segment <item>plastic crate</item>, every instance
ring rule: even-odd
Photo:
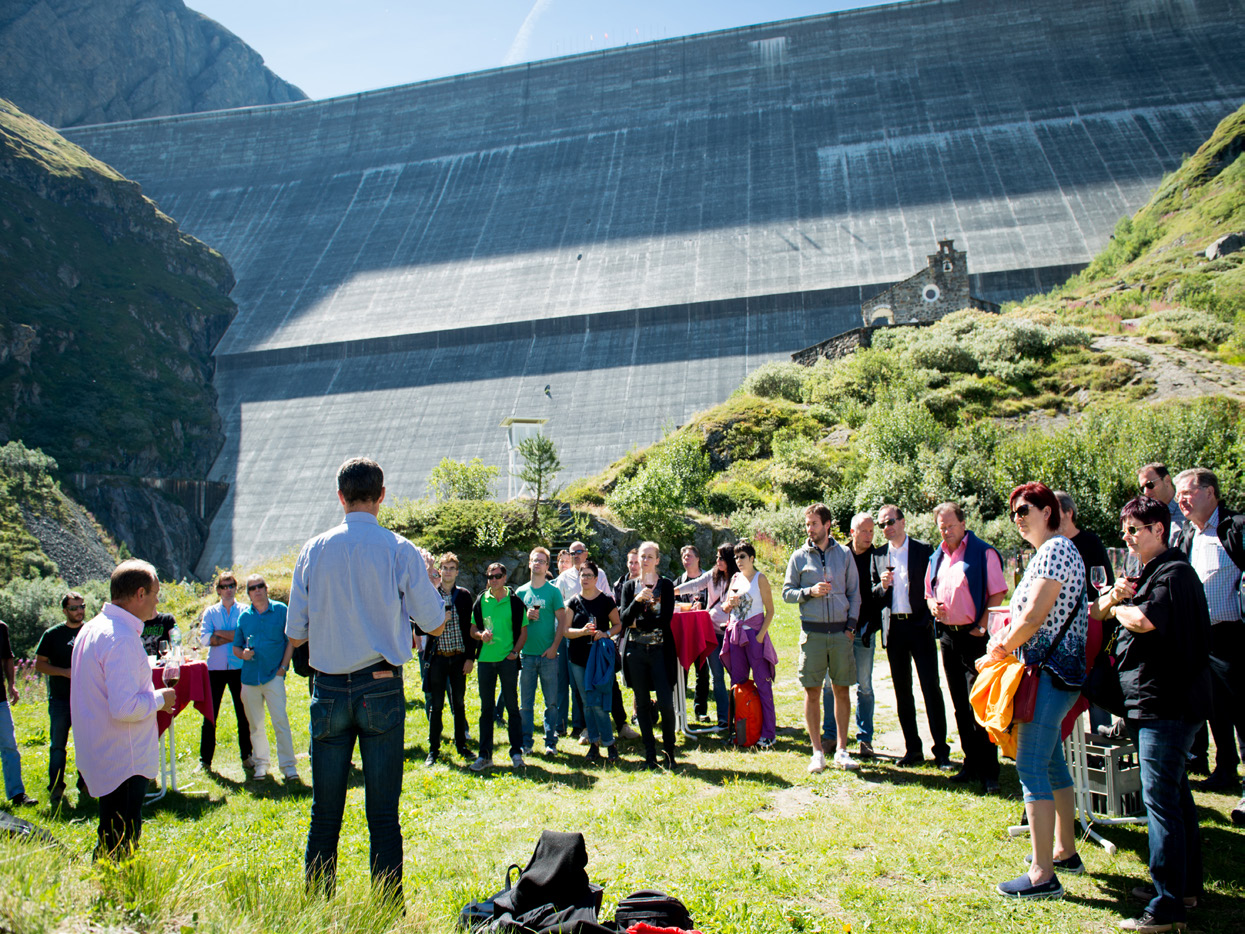
[[[1109,817],[1131,817],[1144,813],[1141,795],[1141,777],[1136,748],[1128,739],[1112,740],[1087,731],[1085,738],[1088,779],[1091,806],[1094,813]]]

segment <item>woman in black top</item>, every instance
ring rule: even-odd
[[[665,767],[674,769],[675,733],[673,698],[676,659],[671,625],[674,603],[673,583],[658,573],[659,547],[653,542],[645,542],[639,547],[640,576],[623,584],[621,621],[629,634],[624,666],[627,678],[635,693],[638,722],[645,748],[645,769],[658,769],[650,701],[651,693],[655,691],[661,718]]]
[[[569,668],[573,684],[583,703],[586,727],[590,744],[586,759],[590,763],[601,762],[600,747],[605,746],[609,763],[617,762],[618,756],[611,725],[610,712],[605,705],[611,702],[612,674],[608,684],[591,691],[585,689],[590,655],[596,642],[610,639],[621,632],[622,625],[616,603],[611,596],[599,590],[597,583],[598,568],[590,559],[579,570],[581,593],[573,597],[568,604],[572,619],[567,631]]]
[[[1133,893],[1148,900],[1142,916],[1120,923],[1124,930],[1167,930],[1166,924],[1184,926],[1187,908],[1195,906],[1203,885],[1198,822],[1184,766],[1196,729],[1208,712],[1210,693],[1209,656],[1210,622],[1204,590],[1197,575],[1178,550],[1167,547],[1170,513],[1166,505],[1144,495],[1128,502],[1120,513],[1125,544],[1142,562],[1141,574],[1135,581],[1123,576],[1090,607],[1095,619],[1114,619],[1120,626],[1116,644],[1117,668],[1126,709],[1125,723],[1137,746],[1150,849],[1149,865],[1154,887],[1138,887]]]

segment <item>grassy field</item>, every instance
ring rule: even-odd
[[[63,846],[40,847],[0,839],[0,931],[120,930],[145,932],[378,931],[452,931],[460,905],[499,890],[507,864],[526,863],[542,828],[581,831],[587,840],[590,878],[605,887],[606,918],[620,898],[639,888],[660,888],[684,900],[702,931],[741,934],[799,931],[1109,931],[1120,917],[1139,914],[1127,891],[1147,878],[1145,828],[1111,828],[1106,835],[1120,847],[1114,858],[1092,842],[1082,848],[1090,874],[1063,879],[1068,897],[1057,903],[1015,904],[993,894],[995,883],[1019,875],[1029,844],[1005,831],[1021,814],[1018,783],[1010,763],[1003,768],[1003,796],[990,798],[948,787],[945,774],[931,767],[902,769],[882,759],[853,774],[835,771],[809,777],[795,670],[797,630],[793,608],[781,605],[774,631],[781,662],[776,687],[780,741],[771,753],[737,752],[706,741],[682,740],[683,768],[673,775],[642,772],[639,741],[619,745],[626,763],[619,769],[580,768],[584,748],[565,743],[557,759],[535,756],[521,773],[504,767],[476,776],[443,744],[450,763],[425,769],[427,726],[417,674],[408,668],[407,764],[402,799],[407,915],[395,917],[370,897],[361,771],[354,773],[340,850],[339,893],[330,904],[304,896],[302,862],[310,801],[310,764],[300,755],[301,784],[247,780],[238,762],[231,711],[222,711],[215,775],[191,774],[197,758],[199,716],[191,711],[178,719],[179,771],[186,791],[145,809],[143,844],[137,859],[119,867],[91,863],[97,813],[91,804],[50,810],[22,808],[19,815],[45,826]],[[1226,816],[1235,798],[1199,793],[1209,893],[1192,921],[1199,932],[1233,932],[1245,929],[1245,835]],[[14,711],[28,790],[45,800],[47,720],[40,687],[29,687]],[[306,682],[291,675],[288,692],[296,749],[308,747]],[[877,720],[879,734],[896,730],[895,710],[881,690]],[[890,684],[884,656],[879,652],[874,684]],[[477,735],[478,700],[471,696],[472,735]]]

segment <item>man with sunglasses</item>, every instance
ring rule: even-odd
[[[235,631],[232,651],[243,663],[240,673],[242,702],[252,731],[251,741],[254,752],[254,778],[261,781],[267,777],[270,758],[270,751],[264,721],[265,706],[277,740],[278,764],[287,783],[299,780],[286,708],[285,676],[289,668],[293,647],[286,636],[287,604],[269,598],[266,582],[262,576],[253,573],[247,580],[247,596],[251,605],[241,613]]]
[[[1176,501],[1176,488],[1167,466],[1161,462],[1151,462],[1138,469],[1138,484],[1141,495],[1150,497],[1166,505],[1170,515],[1170,531],[1169,544],[1175,546],[1180,536],[1186,520]]]
[[[66,620],[45,631],[36,646],[36,671],[48,677],[48,707],[50,726],[49,755],[49,781],[50,803],[55,807],[62,799],[65,791],[66,749],[72,722],[70,699],[72,652],[74,642],[81,630],[85,619],[85,598],[77,591],[69,591],[62,597],[62,611]],[[80,794],[85,792],[85,784],[80,772],[76,781]]]
[[[200,752],[200,768],[205,771],[211,771],[216,745],[216,729],[225,690],[229,690],[236,719],[240,757],[244,768],[253,768],[251,731],[241,696],[241,675],[242,659],[235,656],[232,650],[234,635],[242,609],[236,602],[238,585],[235,575],[226,571],[217,576],[215,587],[220,601],[204,610],[199,631],[201,644],[209,649],[207,662],[212,693],[213,718],[204,717],[201,731]]]
[[[897,712],[905,742],[905,754],[897,761],[900,766],[919,766],[924,760],[922,741],[917,724],[912,671],[915,666],[925,704],[935,759],[938,764],[949,763],[945,706],[939,681],[937,657],[938,653],[934,621],[923,597],[922,580],[932,552],[931,545],[906,535],[906,517],[897,505],[887,504],[878,509],[877,521],[888,544],[882,559],[875,563],[871,573],[871,588],[881,607],[883,644],[886,650],[895,692]]]
[[[1220,501],[1218,478],[1206,468],[1190,468],[1176,476],[1176,499],[1187,520],[1175,546],[1188,560],[1203,585],[1210,616],[1210,663],[1213,698],[1210,728],[1216,742],[1216,766],[1202,786],[1206,790],[1239,792],[1237,738],[1245,738],[1245,689],[1240,686],[1245,675],[1245,624],[1242,620],[1240,584],[1245,564],[1245,515],[1237,515]],[[1232,812],[1233,822],[1245,825],[1245,798]]]

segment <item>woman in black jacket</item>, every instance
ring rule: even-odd
[[[658,573],[659,548],[655,542],[643,542],[639,548],[640,576],[624,583],[620,600],[622,622],[628,638],[624,667],[628,681],[635,693],[638,723],[645,748],[645,768],[655,770],[659,767],[655,746],[650,697],[655,692],[660,713],[664,748],[663,763],[668,770],[675,768],[675,721],[673,703],[676,658],[671,623],[674,607],[673,583]]]

